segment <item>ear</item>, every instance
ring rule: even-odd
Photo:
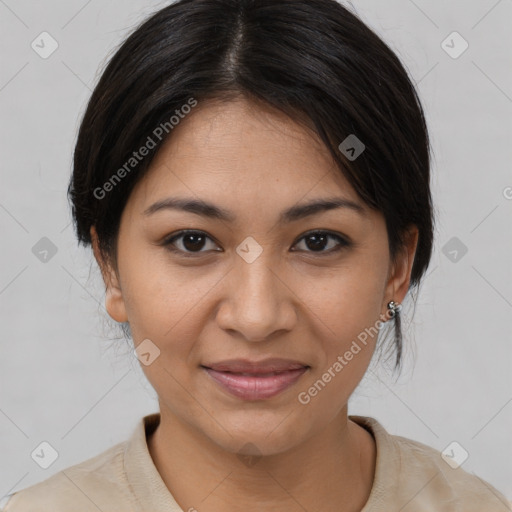
[[[122,323],[128,321],[125,304],[118,276],[115,270],[111,264],[103,258],[99,249],[98,237],[94,225],[90,230],[91,237],[94,256],[101,271],[106,290],[105,306],[109,315],[118,322]]]
[[[387,303],[392,300],[401,304],[409,288],[411,273],[418,242],[419,234],[417,226],[411,224],[404,235],[404,245],[396,256],[396,260],[390,269],[384,297],[385,299],[383,306],[385,313],[387,310]]]

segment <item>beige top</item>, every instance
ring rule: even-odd
[[[130,438],[83,462],[63,470],[39,483],[5,497],[7,505],[0,503],[0,511],[11,512],[188,512],[181,509],[164,483],[154,464],[147,446],[147,437],[160,422],[160,413],[153,413],[142,418]],[[377,420],[362,416],[348,416],[354,421],[368,430],[376,439],[376,471],[369,499],[361,512],[503,512],[512,510],[512,503],[488,483],[458,467],[454,470],[441,456],[440,452],[424,444],[405,438],[389,434]]]

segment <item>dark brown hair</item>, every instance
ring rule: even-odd
[[[418,227],[419,239],[411,275],[410,287],[416,287],[428,266],[432,252],[434,220],[430,188],[430,144],[422,106],[407,72],[394,52],[356,15],[334,0],[179,0],[153,14],[128,36],[108,62],[92,94],[81,123],[74,153],[74,167],[68,191],[79,244],[91,244],[90,227],[95,225],[101,253],[115,265],[117,236],[122,212],[133,188],[146,172],[162,141],[172,135],[170,117],[192,98],[199,102],[214,98],[228,101],[239,95],[265,103],[313,129],[325,144],[343,173],[362,200],[385,216],[391,259],[403,245],[406,228],[412,224]],[[126,165],[137,149],[144,146],[159,126],[167,126],[162,140],[128,171]],[[355,135],[365,146],[364,151],[354,160],[338,147],[350,135]],[[396,368],[400,366],[402,347],[401,326],[395,322]],[[104,195],[106,182],[113,184]]]

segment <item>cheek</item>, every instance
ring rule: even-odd
[[[318,365],[313,368],[310,376],[301,387],[297,401],[305,407],[303,414],[314,414],[315,410],[330,411],[324,418],[332,418],[346,402],[365,374],[374,351],[381,323],[381,307],[387,269],[384,261],[362,254],[352,259],[344,268],[339,268],[327,279],[308,281],[309,285],[303,297],[312,320],[313,335],[318,346]]]
[[[301,293],[303,301],[307,307],[305,314],[311,315],[311,311],[325,333],[320,339],[325,339],[325,352],[329,354],[333,350],[338,350],[355,338],[366,328],[375,324],[380,318],[387,269],[382,262],[372,261],[362,255],[353,257],[350,263],[337,269],[321,279],[312,279],[308,280]]]
[[[214,276],[203,271],[202,274],[191,267],[180,267],[172,263],[164,248],[127,247],[124,254],[129,255],[119,262],[123,278],[123,295],[128,317],[135,339],[149,337],[161,340],[165,338],[183,338],[178,334],[181,330],[193,327],[191,320],[204,297],[216,282]]]
[[[190,418],[201,413],[190,406],[191,396],[190,390],[191,367],[194,357],[194,341],[200,338],[202,325],[205,320],[200,316],[206,293],[215,284],[211,278],[191,278],[191,274],[171,266],[160,258],[134,257],[125,265],[126,277],[123,292],[132,335],[136,345],[149,338],[158,350],[158,357],[146,366],[141,358],[141,368],[160,399],[177,415],[183,415],[183,411],[188,411],[186,415]],[[193,396],[197,395],[198,391],[194,389]]]
[[[120,271],[123,278],[123,296],[133,338],[136,345],[147,339],[154,343],[160,352],[157,358],[149,365],[141,365],[146,376],[160,396],[169,395],[175,397],[176,403],[187,403],[187,394],[183,392],[182,386],[186,387],[190,377],[190,366],[197,364],[196,341],[201,338],[201,332],[208,319],[208,311],[207,307],[209,294],[222,277],[219,273],[196,267],[180,267],[171,264],[164,251],[152,249],[144,251],[140,247],[126,247],[123,254],[130,255],[119,261]]]
[[[310,287],[309,306],[315,313],[311,318],[315,318],[313,335],[318,345],[318,365],[312,368],[311,376],[305,380],[298,393],[297,402],[303,406],[301,414],[313,419],[317,416],[322,417],[326,423],[335,417],[346,403],[366,372],[374,351],[382,319],[380,317],[383,288],[383,278],[378,271],[370,272],[367,267],[365,272],[340,272],[337,279],[332,279],[327,286]]]

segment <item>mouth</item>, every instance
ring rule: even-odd
[[[277,395],[295,384],[311,366],[295,361],[276,359],[254,362],[243,360],[234,360],[200,366],[224,391],[226,391],[231,395],[244,400],[265,400]]]

